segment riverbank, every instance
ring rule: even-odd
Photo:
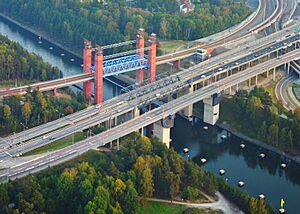
[[[249,137],[246,135],[240,132],[239,132],[230,126],[230,124],[218,121],[215,125],[220,128],[227,131],[229,133],[241,139],[251,143],[265,149],[269,151],[277,154],[281,156],[291,160],[300,165],[300,157],[297,155],[290,154],[283,151],[273,146],[267,144],[263,142],[253,138]],[[194,112],[194,116],[200,119],[201,120],[203,119],[202,114],[198,112]]]
[[[70,49],[65,47],[59,43],[54,40],[54,39],[50,37],[45,33],[39,30],[36,30],[29,27],[11,18],[5,14],[4,14],[0,12],[0,17],[5,20],[29,32],[38,37],[41,36],[43,40],[45,40],[48,42],[53,44],[63,50],[70,53],[79,58],[82,59],[83,55],[75,52]]]

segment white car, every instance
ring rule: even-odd
[[[47,139],[48,137],[49,136],[45,135],[41,138],[43,139]]]

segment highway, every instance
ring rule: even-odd
[[[113,99],[103,103],[103,105],[100,109],[92,108],[91,106],[90,110],[95,115],[89,116],[80,112],[79,118],[77,118],[78,122],[60,129],[48,134],[49,138],[45,139],[41,137],[31,140],[23,144],[3,149],[0,154],[0,159],[10,158],[7,152],[14,156],[19,153],[31,150],[47,144],[64,137],[68,136],[73,133],[91,127],[107,120],[108,118],[117,116],[133,110],[135,106],[143,106],[159,98],[155,95],[159,93],[161,97],[179,90],[191,83],[198,81],[204,81],[209,79],[210,75],[214,75],[218,76],[218,73],[223,73],[230,68],[232,68],[246,64],[255,59],[269,54],[284,47],[289,43],[300,39],[300,35],[296,34],[293,36],[285,37],[292,32],[285,30],[255,42],[254,43],[253,47],[245,47],[239,50],[234,50],[229,53],[224,53],[223,60],[221,55],[202,64],[186,71],[181,72],[177,75],[170,76],[170,77],[142,87]],[[258,44],[262,45],[265,43],[266,47],[254,51]],[[286,38],[276,43],[274,42],[282,37]],[[120,99],[124,102],[117,106],[116,105]],[[220,65],[219,61],[228,62]],[[38,136],[41,136],[42,131],[40,131]],[[49,140],[51,136],[55,140]],[[291,46],[290,49],[295,48]],[[28,133],[31,130],[27,130]]]
[[[262,15],[267,8],[271,8],[269,4],[273,1],[264,0],[260,0],[260,4],[257,12],[253,18],[248,22],[232,32],[227,34],[223,37],[209,43],[209,44],[202,46],[198,46],[174,53],[165,55],[163,56],[157,57],[157,65],[168,63],[176,60],[185,58],[194,54],[196,50],[201,47],[202,48],[215,47],[224,43],[225,40],[230,41],[241,37],[248,33],[248,30],[252,28],[253,30],[253,25],[258,26],[261,19],[262,19]],[[31,86],[24,86],[0,91],[0,97],[5,96],[12,95],[17,93],[22,94],[27,93],[27,91],[37,88],[41,91],[46,91],[60,88],[84,82],[93,79],[93,74],[80,74],[73,76],[64,78],[56,80],[43,82],[30,85]],[[270,16],[267,20],[271,20]]]
[[[192,93],[190,93],[169,102],[158,108],[152,110],[129,121],[119,125],[106,131],[70,146],[60,150],[53,152],[49,154],[45,154],[37,158],[12,167],[6,170],[0,171],[0,181],[4,182],[9,179],[13,179],[27,175],[28,173],[32,173],[48,167],[48,165],[54,165],[75,157],[93,148],[99,147],[141,128],[151,124],[179,111],[191,103],[195,103],[215,93],[219,93],[227,88],[247,80],[270,69],[281,65],[289,61],[300,58],[300,52],[297,50],[285,54],[279,58],[273,58],[259,65],[259,68],[254,66],[246,70],[248,72],[241,72],[222,79],[198,90]],[[183,80],[184,82],[188,82],[189,78]]]
[[[284,30],[261,39],[252,42],[247,46],[242,47],[232,50],[226,52],[201,63],[185,71],[178,73],[181,78],[193,71],[193,72],[197,69],[203,71],[213,67],[217,67],[220,62],[229,62],[234,60],[259,49],[264,46],[281,39],[293,32],[293,29],[300,25],[294,25]],[[40,136],[47,133],[67,125],[75,124],[79,121],[92,116],[98,113],[98,110],[94,107],[89,107],[88,109],[63,117],[60,119],[19,133],[5,138],[6,141],[13,145],[20,143],[22,141],[26,141],[35,137]],[[119,96],[104,102],[101,108],[101,110],[109,109],[110,108],[126,99],[128,95],[121,95]],[[137,95],[146,93],[142,91],[153,90],[151,84],[150,86],[146,85],[138,89]],[[163,80],[159,80],[153,85],[166,84]],[[0,149],[8,145],[2,141],[0,144]],[[135,97],[134,92],[132,92],[133,99]]]
[[[275,90],[275,94],[277,99],[280,100],[285,109],[289,110],[293,110],[297,107],[290,101],[289,95],[288,97],[287,87],[291,85],[294,80],[295,82],[295,77],[291,76],[287,76],[283,78],[276,84]]]

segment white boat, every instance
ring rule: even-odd
[[[285,163],[281,163],[281,167],[284,168],[286,168],[286,164]]]
[[[226,139],[226,135],[222,135],[221,138],[222,139]]]
[[[220,169],[219,172],[220,175],[224,175],[225,174],[225,170],[224,169]]]
[[[241,149],[242,148],[245,148],[245,144],[240,144]]]
[[[200,161],[202,162],[200,163],[206,163],[208,161],[204,158],[203,157]]]
[[[279,211],[280,214],[281,214],[285,213],[285,209],[284,208],[280,208]]]
[[[261,199],[264,199],[265,197],[265,195],[263,194],[261,194],[257,196]]]
[[[238,184],[239,187],[243,187],[245,184],[243,181],[239,181]]]
[[[63,56],[66,54],[62,53],[59,55]]]
[[[50,50],[53,50],[53,47],[49,47]]]
[[[266,157],[265,156],[265,154],[264,153],[260,153],[259,157],[260,156],[262,158]]]
[[[72,57],[72,59],[69,60],[73,62],[75,61]]]
[[[208,130],[208,127],[206,126],[203,127],[204,130]]]
[[[187,148],[185,148],[183,149],[184,153],[188,153],[189,151],[189,149]]]

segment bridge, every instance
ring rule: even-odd
[[[213,48],[223,44],[225,39],[228,40],[235,39],[239,36],[243,36],[252,32],[258,33],[260,31],[268,27],[273,23],[276,22],[282,13],[283,9],[283,5],[282,0],[276,0],[276,8],[271,16],[270,16],[261,23],[257,24],[260,16],[268,5],[267,4],[268,1],[260,0],[258,9],[245,21],[220,37],[204,45],[198,45],[178,52],[156,57],[156,35],[154,34],[150,35],[148,43],[149,47],[145,47],[144,34],[144,29],[139,29],[135,40],[128,41],[104,46],[97,46],[93,48],[91,42],[86,40],[83,52],[83,66],[84,74],[75,75],[55,80],[38,83],[0,91],[0,96],[7,96],[17,94],[24,94],[34,89],[38,89],[41,91],[53,91],[56,95],[57,89],[81,83],[83,83],[83,88],[84,94],[88,101],[91,102],[91,81],[94,80],[94,91],[95,95],[94,100],[95,105],[103,102],[103,78],[120,74],[136,70],[136,83],[141,84],[145,78],[145,74],[144,70],[148,70],[146,76],[149,81],[156,81],[156,66],[161,64],[172,63],[176,68],[180,68],[180,61],[195,54],[196,50],[199,48]],[[136,50],[128,51],[110,55],[104,57],[104,51],[110,49],[123,46],[133,45],[136,44]],[[94,52],[95,69],[93,74],[92,67],[92,53]],[[145,51],[148,51],[148,55],[145,55]]]
[[[299,44],[300,36],[297,30],[300,26],[297,24],[266,37],[250,43],[246,46],[241,47],[226,52],[200,64],[162,79],[158,79],[156,75],[156,67],[158,60],[156,53],[155,33],[151,35],[149,41],[149,47],[144,48],[143,30],[139,29],[136,40],[102,47],[98,46],[92,47],[90,41],[85,41],[84,56],[84,68],[85,74],[69,77],[64,80],[53,80],[53,86],[46,85],[39,90],[47,89],[61,85],[67,86],[70,77],[76,84],[81,78],[85,78],[84,91],[86,97],[90,99],[91,89],[90,82],[93,78],[95,82],[95,101],[97,105],[67,116],[60,119],[0,140],[0,160],[5,161],[20,154],[48,144],[81,130],[85,130],[99,124],[104,124],[108,130],[100,134],[61,150],[43,155],[35,159],[12,167],[0,172],[0,180],[5,181],[15,179],[65,161],[83,153],[88,150],[107,144],[133,131],[138,131],[142,132],[142,128],[153,124],[153,134],[161,139],[168,147],[171,141],[169,136],[175,114],[179,112],[190,121],[194,103],[203,100],[204,104],[204,122],[214,125],[219,116],[219,95],[233,86],[237,89],[238,85],[246,81],[250,84],[253,77],[257,80],[257,75],[265,72],[269,75],[270,69],[275,76],[275,67],[288,64],[299,57]],[[103,77],[129,71],[136,70],[137,87],[133,87],[126,93],[107,101],[103,102],[102,91]],[[113,47],[137,43],[137,49],[126,53],[120,53],[105,57],[103,51]],[[157,108],[153,108],[144,114],[141,109],[158,100],[162,100],[166,102]],[[93,75],[91,63],[93,51],[95,55],[95,71]],[[148,85],[144,80],[144,69],[148,69]],[[169,62],[177,60],[177,56],[173,54]],[[22,93],[32,89],[24,87]],[[45,139],[41,137],[46,134],[49,136]],[[148,56],[144,55],[145,51],[148,51]]]
[[[215,124],[219,116],[219,106],[218,99],[222,91],[242,83],[263,73],[271,71],[275,74],[275,68],[300,58],[299,44],[300,40],[300,35],[294,29],[299,26],[293,26],[262,39],[253,42],[246,47],[232,50],[191,68],[165,78],[140,87],[126,93],[110,100],[104,102],[100,108],[94,106],[80,112],[77,112],[75,116],[69,115],[69,122],[64,123],[68,126],[59,125],[64,127],[52,132],[48,136],[58,139],[69,135],[79,130],[83,130],[101,123],[105,123],[107,127],[107,131],[83,141],[77,143],[64,149],[40,156],[40,157],[20,165],[16,165],[6,170],[0,171],[0,176],[3,182],[9,179],[14,179],[73,158],[92,148],[104,145],[123,136],[153,123],[153,134],[159,137],[165,143],[169,145],[169,134],[174,116],[177,112],[181,112],[186,118],[190,118],[192,114],[193,103],[203,100],[204,104],[204,122],[211,124]],[[52,142],[50,139],[43,139],[38,137],[20,145],[13,144],[11,148],[3,148],[0,159],[5,160],[8,154],[15,155],[19,152],[24,152]],[[152,101],[166,99],[168,102],[157,108],[152,109],[142,115],[140,109],[144,106],[148,106]],[[47,126],[54,128],[54,124],[58,125],[58,122],[51,124],[45,124],[43,129],[47,131]],[[89,116],[86,116],[85,112],[90,112]],[[38,134],[45,133],[41,130]],[[34,131],[40,130],[41,126]],[[65,118],[60,121],[67,121]]]

